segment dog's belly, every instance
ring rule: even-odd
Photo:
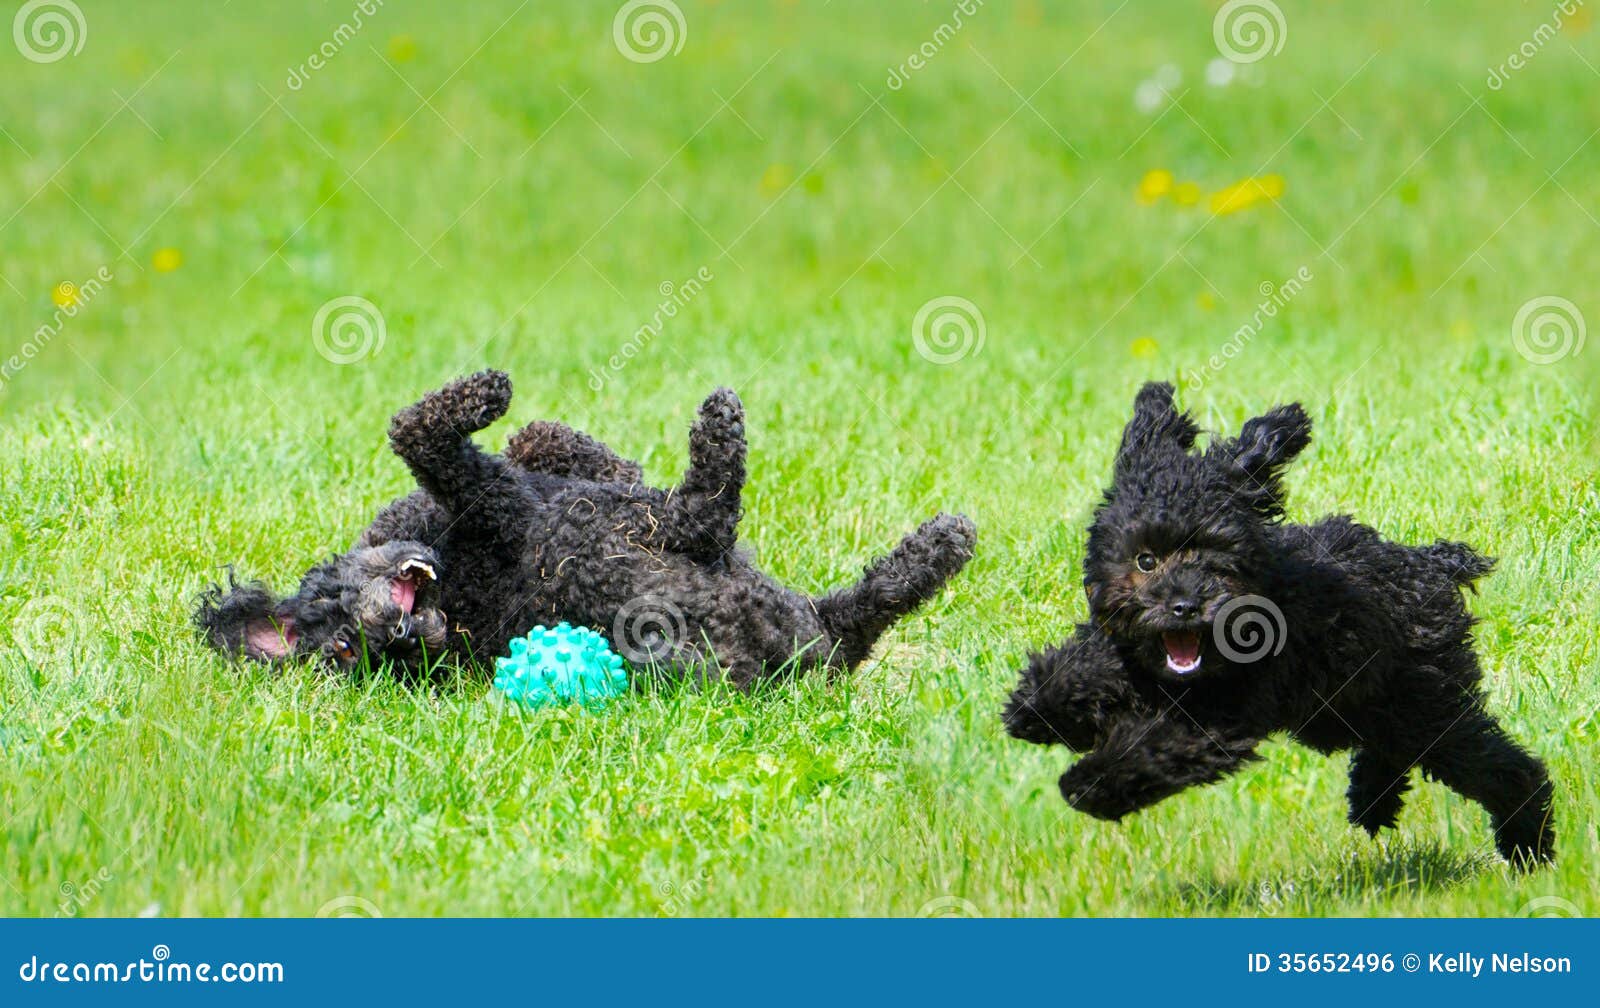
[[[1324,711],[1308,719],[1301,727],[1291,731],[1290,735],[1297,741],[1323,754],[1329,754],[1347,749],[1358,744],[1360,740],[1338,716],[1329,711]]]
[[[825,661],[832,645],[807,598],[783,587],[737,555],[706,561],[675,553],[646,550],[624,536],[604,534],[559,558],[540,546],[531,550],[528,607],[557,611],[561,618],[593,627],[610,637],[613,648],[636,666],[654,665],[677,673],[713,662],[741,686],[798,658],[811,665]]]
[[[451,647],[479,663],[491,665],[495,656],[506,653],[511,639],[526,634],[535,625],[557,623],[562,617],[549,597],[535,588],[520,558],[502,545],[446,540],[441,556],[445,571],[443,605]]]

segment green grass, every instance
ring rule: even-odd
[[[625,61],[612,43],[612,4],[387,4],[300,90],[284,81],[356,6],[81,2],[90,31],[81,54],[37,65],[0,44],[0,361],[52,320],[51,289],[107,268],[114,277],[0,389],[0,913],[306,914],[353,896],[388,914],[1069,914],[1516,914],[1540,896],[1599,906],[1596,452],[1590,349],[1542,366],[1516,352],[1512,321],[1530,298],[1565,296],[1598,323],[1594,103],[1600,32],[1561,31],[1497,91],[1484,78],[1550,16],[1545,5],[1283,2],[1287,40],[1253,84],[1208,88],[1213,4],[987,4],[898,91],[884,80],[949,17],[951,3],[737,5],[686,0],[683,51],[648,65]],[[1523,879],[1493,861],[1483,812],[1433,783],[1417,788],[1396,834],[1376,845],[1343,822],[1344,760],[1273,742],[1260,765],[1109,827],[1067,810],[1054,786],[1069,757],[1006,740],[996,714],[1027,648],[1059,640],[1082,615],[1082,530],[1138,382],[1188,376],[1254,316],[1262,293],[1305,267],[1314,278],[1184,402],[1214,429],[1296,397],[1315,415],[1317,440],[1292,473],[1294,518],[1347,510],[1398,539],[1466,538],[1503,560],[1474,602],[1495,712],[1550,763],[1558,788],[1560,864]],[[233,668],[199,646],[185,621],[194,593],[228,561],[285,587],[316,557],[347,545],[375,509],[411,485],[382,439],[388,414],[449,377],[487,364],[513,372],[519,399],[487,443],[533,417],[561,417],[643,460],[652,482],[675,479],[694,405],[714,383],[735,385],[749,412],[752,462],[743,540],[769,571],[806,591],[836,584],[936,508],[964,509],[981,525],[979,556],[947,593],[900,626],[851,682],[807,681],[757,697],[671,691],[639,695],[602,716],[507,715],[470,682],[427,692]],[[1281,174],[1283,198],[1233,215],[1134,199],[1141,177],[1158,167],[1211,191],[1249,175]],[[318,307],[350,294],[378,305],[388,325],[382,352],[347,366],[325,360],[311,339]],[[915,352],[911,320],[928,300],[967,297],[986,321],[983,349],[942,367]],[[656,313],[661,286],[705,268],[715,278],[597,392],[588,379]],[[1182,98],[1155,116],[1134,110],[1134,88],[1166,61],[1183,69]],[[180,251],[177,270],[153,268],[160,249]]]

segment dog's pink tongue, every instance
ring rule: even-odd
[[[1185,631],[1163,633],[1163,642],[1169,657],[1174,665],[1182,667],[1191,667],[1199,660],[1200,638],[1197,633]]]
[[[412,612],[415,603],[416,587],[414,580],[409,577],[402,577],[391,582],[391,595],[394,602],[404,612],[408,614]]]

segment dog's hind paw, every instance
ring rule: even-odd
[[[1370,794],[1351,792],[1348,799],[1349,803],[1348,821],[1366,831],[1370,837],[1376,838],[1381,830],[1395,827],[1403,805],[1403,799],[1400,791],[1392,788],[1381,793]]]
[[[1497,851],[1515,868],[1524,872],[1555,862],[1555,837],[1548,811],[1548,804],[1541,809],[1536,810],[1524,809],[1510,820],[1496,824],[1495,837]]]
[[[709,434],[713,433],[719,438],[729,437],[742,439],[744,435],[744,410],[741,400],[731,388],[718,387],[699,406],[695,427]]]

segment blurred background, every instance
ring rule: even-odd
[[[980,363],[1044,404],[1072,404],[1077,375],[1123,362],[1140,336],[1156,344],[1138,368],[1177,373],[1251,317],[1263,283],[1280,284],[1303,265],[1315,276],[1254,355],[1317,378],[1329,344],[1357,355],[1453,354],[1480,329],[1506,332],[1520,305],[1541,293],[1577,298],[1593,267],[1597,164],[1593,16],[1583,3],[1544,39],[1554,4],[1244,4],[1224,21],[1217,3],[662,3],[658,4],[323,2],[273,4],[45,3],[13,26],[45,62],[5,54],[0,171],[4,191],[0,317],[15,344],[53,315],[52,291],[110,269],[114,293],[0,392],[8,409],[68,398],[94,408],[151,387],[186,389],[196,380],[243,374],[276,395],[329,369],[311,341],[311,321],[331,298],[362,296],[386,319],[385,346],[337,377],[344,394],[361,395],[488,360],[534,364],[553,395],[584,397],[582,380],[652,319],[663,294],[704,268],[716,278],[616,380],[616,396],[681,377],[689,394],[710,379],[821,374],[825,382],[912,366],[909,323],[929,298],[956,294],[980,307],[993,348]],[[1216,192],[1259,175],[1278,178],[1282,195],[1218,216],[1209,211]],[[1139,187],[1149,172],[1171,172],[1171,189],[1146,206]],[[1497,70],[1539,33],[1524,69]],[[776,347],[785,370],[763,370]]]

